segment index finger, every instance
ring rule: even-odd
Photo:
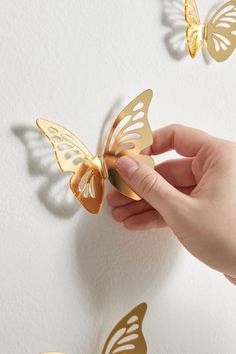
[[[149,153],[155,155],[163,153],[172,150],[174,150],[181,155],[187,157],[192,157],[196,156],[199,151],[204,144],[209,141],[211,137],[210,135],[200,130],[176,124],[173,124],[156,130],[153,134],[153,138],[154,140],[152,146],[149,147],[149,151],[145,150],[145,153]]]

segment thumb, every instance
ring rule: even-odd
[[[159,174],[155,170],[148,166],[143,162],[139,161],[127,156],[123,156],[118,159],[117,164],[117,171],[123,179],[140,197],[144,199],[154,208],[159,212],[168,224],[175,223],[175,219],[179,221],[180,216],[186,217],[188,215],[191,199],[189,196],[187,196],[179,191],[170,184]]]

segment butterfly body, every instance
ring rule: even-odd
[[[100,210],[102,205],[104,193],[104,182],[107,178],[114,187],[123,194],[135,200],[141,199],[123,180],[118,173],[116,169],[116,164],[119,157],[124,156],[131,156],[136,159],[144,162],[153,168],[154,164],[152,158],[142,154],[143,150],[152,144],[153,140],[152,132],[147,119],[147,115],[152,96],[152,90],[147,90],[134,99],[117,117],[112,127],[107,140],[103,156],[93,156],[88,150],[78,137],[60,125],[44,119],[38,119],[36,123],[40,130],[45,134],[52,144],[58,164],[61,170],[65,172],[71,172],[73,175],[70,180],[70,188],[77,199],[90,213],[97,214]]]
[[[205,43],[208,52],[216,61],[220,62],[224,61],[230,57],[236,47],[236,0],[232,0],[223,5],[210,19],[205,25],[201,23],[195,0],[185,0],[185,18],[188,25],[186,32],[186,36],[189,52],[192,58],[195,58],[202,47]]]

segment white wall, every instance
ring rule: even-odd
[[[42,351],[63,351],[68,354],[90,354],[99,353],[109,331],[120,318],[140,302],[146,301],[149,307],[145,321],[144,330],[150,354],[234,354],[236,349],[236,289],[219,274],[209,269],[188,255],[168,231],[133,233],[126,231],[111,218],[107,205],[98,217],[86,214],[73,200],[67,188],[68,177],[57,172],[50,146],[34,128],[34,119],[39,116],[62,123],[80,136],[92,151],[96,151],[100,132],[106,117],[112,120],[121,108],[144,89],[152,87],[154,94],[149,116],[153,129],[175,122],[197,127],[224,138],[235,139],[236,119],[235,81],[236,69],[236,52],[227,62],[206,64],[201,55],[194,61],[173,49],[171,40],[164,38],[172,31],[166,17],[167,4],[160,0],[128,0],[124,1],[106,0],[11,0],[0,2],[0,78],[1,151],[0,270],[0,353],[36,354]],[[215,0],[198,0],[203,19]]]

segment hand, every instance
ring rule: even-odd
[[[154,142],[147,152],[148,154],[157,155],[173,149],[185,158],[169,160],[157,165],[154,170],[139,161],[124,156],[119,159],[117,165],[118,172],[127,183],[142,199],[138,201],[132,201],[115,190],[108,195],[108,201],[113,209],[112,213],[115,220],[123,223],[126,228],[133,230],[144,230],[161,227],[169,226],[180,241],[189,252],[204,263],[226,275],[230,281],[236,284],[236,143],[220,139],[209,135],[201,131],[178,125],[171,125],[158,130],[154,134]]]

